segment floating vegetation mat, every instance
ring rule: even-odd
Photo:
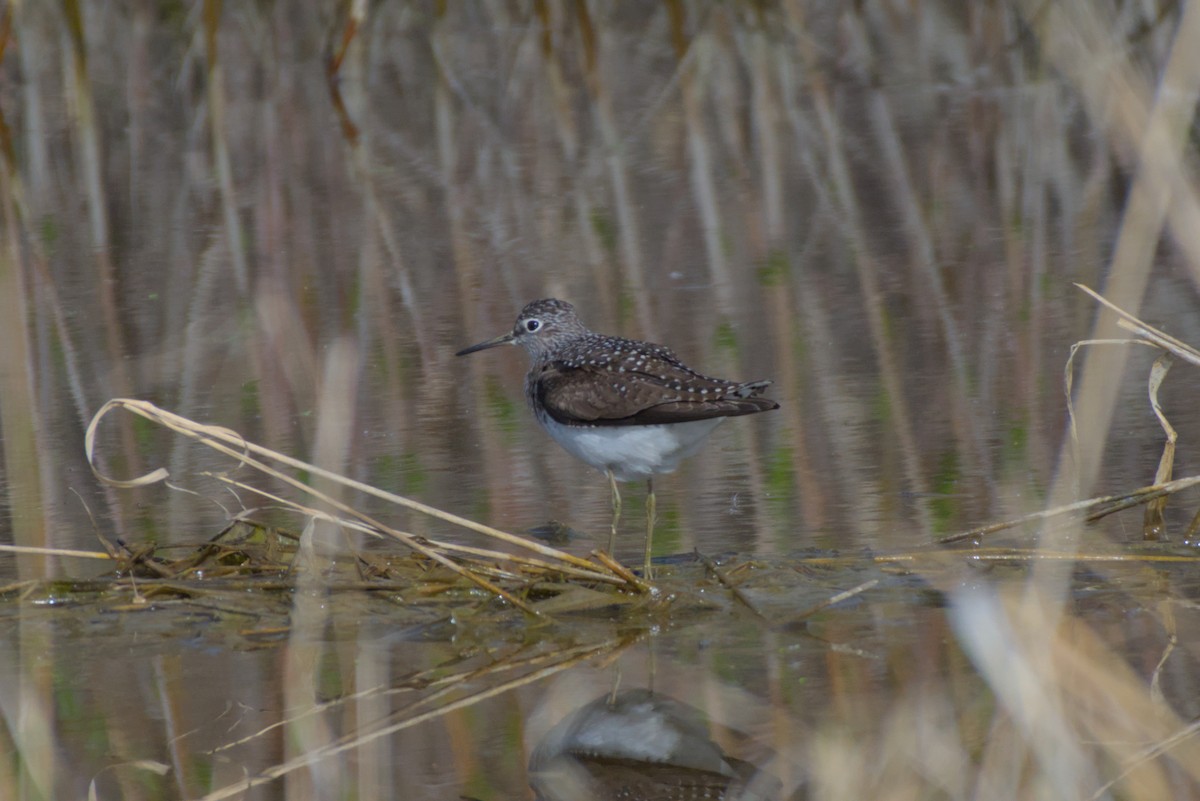
[[[505,591],[502,596],[481,588],[478,582],[418,552],[377,548],[327,555],[305,545],[307,535],[237,519],[211,540],[199,545],[140,549],[114,547],[115,570],[94,579],[20,581],[0,587],[0,621],[37,608],[78,611],[63,618],[107,630],[115,625],[113,615],[135,614],[144,620],[127,624],[169,636],[186,630],[191,623],[218,624],[205,635],[230,637],[250,646],[287,637],[297,591],[322,598],[335,618],[383,622],[387,627],[423,637],[495,634],[491,626],[521,618],[513,605],[548,623],[557,619],[575,626],[588,621],[635,630],[680,623],[713,614],[747,615],[762,627],[800,632],[834,608],[870,603],[938,607],[950,591],[974,583],[1010,581],[1028,576],[1032,565],[1061,563],[1071,571],[1070,592],[1078,603],[1117,593],[1125,605],[1200,596],[1199,556],[1191,547],[1162,543],[1145,543],[1089,553],[1073,553],[1010,547],[943,547],[888,553],[837,553],[810,551],[767,559],[687,554],[660,561],[654,592],[643,592],[609,580],[593,580],[541,568],[524,570],[476,559],[459,558],[458,567],[483,576]]]

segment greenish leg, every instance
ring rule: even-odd
[[[620,495],[615,477],[611,469],[606,471],[610,482],[612,506],[612,517],[610,537],[608,552],[611,557],[615,554],[615,543],[621,510],[621,502]]]
[[[653,481],[651,477],[647,481],[646,516],[647,520],[646,524],[645,555],[643,577],[647,580],[652,579],[651,570],[652,538],[656,521],[656,499],[653,487]]]

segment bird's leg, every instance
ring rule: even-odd
[[[647,478],[646,523],[645,556],[643,577],[647,580],[651,580],[651,558],[653,533],[656,521],[656,499],[654,491],[652,478]]]
[[[621,510],[621,500],[615,477],[610,468],[606,472],[609,479],[611,491],[612,515],[610,538],[608,552],[611,557],[615,552],[615,543]]]
[[[614,663],[615,669],[612,689],[609,695],[608,704],[611,708],[616,703],[618,692],[622,679],[621,664],[619,660]]]

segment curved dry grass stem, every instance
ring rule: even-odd
[[[1188,132],[1194,122],[1196,97],[1200,94],[1200,5],[1183,5],[1157,85],[1149,83],[1128,52],[1113,46],[1114,16],[1110,10],[1088,3],[1043,3],[1038,0],[1025,0],[1018,4],[1048,63],[1061,70],[1080,93],[1097,124],[1111,140],[1118,153],[1128,159],[1133,182],[1127,194],[1104,291],[1120,303],[1136,310],[1142,301],[1165,226],[1186,250],[1194,243],[1200,206],[1190,180]],[[1048,498],[1053,505],[1090,492],[1099,476],[1103,453],[1117,405],[1118,377],[1124,372],[1126,354],[1123,349],[1102,349],[1090,354],[1081,374],[1078,413],[1087,440],[1064,439],[1060,447],[1059,468]],[[1065,576],[1049,571],[1034,577],[1050,597],[1062,602],[1066,593]],[[1112,318],[1102,313],[1096,319],[1091,339],[1109,338]],[[1047,532],[1047,546],[1069,548],[1074,531]],[[1046,608],[1047,615],[1054,618],[1057,610]]]
[[[1120,339],[1085,340],[1072,344],[1064,369],[1064,383],[1072,444],[1078,461],[1080,451],[1073,394],[1075,356],[1084,345],[1113,344],[1134,344],[1158,348],[1164,351],[1153,363],[1148,378],[1148,396],[1151,407],[1166,437],[1162,454],[1154,480],[1154,487],[1169,485],[1173,469],[1177,433],[1164,414],[1158,399],[1159,390],[1175,357],[1200,367],[1200,351],[1187,344],[1147,324],[1085,285],[1076,282],[1075,286],[1118,315],[1118,326],[1135,334],[1135,339]],[[1166,498],[1171,492],[1161,492],[1144,496],[1140,490],[1135,496],[1121,500],[1110,509],[1095,513],[1088,518],[1089,522],[1116,511],[1146,502],[1143,526],[1144,539],[1155,540],[1160,538],[1165,525],[1163,516]]]
[[[1157,358],[1152,366],[1148,382],[1148,393],[1151,406],[1166,436],[1166,439],[1154,481],[1157,486],[1170,481],[1173,471],[1177,432],[1167,419],[1161,407],[1158,397],[1158,392],[1174,360],[1172,353],[1163,353]],[[1152,500],[1146,505],[1143,525],[1143,538],[1150,540],[1161,539],[1166,527],[1164,516],[1167,495],[1163,495]]]
[[[85,436],[85,453],[95,475],[104,482],[121,487],[143,486],[167,479],[169,472],[162,467],[134,479],[116,479],[103,475],[95,465],[95,435],[100,420],[112,409],[124,409],[194,440],[307,494],[436,561],[530,614],[537,614],[527,604],[450,559],[439,546],[426,539],[393,529],[363,513],[250,456],[255,454],[335,484],[369,494],[440,520],[454,524],[536,553],[555,561],[591,572],[604,573],[603,567],[584,559],[388,492],[383,491],[245,440],[235,432],[222,427],[200,424],[162,409],[148,402],[131,399],[114,399],[107,402],[91,420]],[[631,586],[644,589],[646,584],[619,577]]]

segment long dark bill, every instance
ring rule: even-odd
[[[512,344],[515,338],[511,332],[465,348],[457,352],[455,356],[463,356],[475,352],[506,344]]]

